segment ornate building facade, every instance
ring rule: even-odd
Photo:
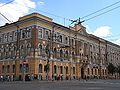
[[[34,79],[46,79],[46,76],[49,76],[49,80],[50,79],[54,78],[55,79],[59,76],[63,78],[64,79],[75,79],[84,78],[86,77],[91,78],[95,77],[98,78],[102,78],[107,77],[108,73],[107,72],[107,66],[110,62],[117,66],[120,62],[120,46],[117,45],[103,39],[95,36],[86,32],[86,28],[80,24],[75,24],[75,26],[73,27],[69,27],[69,28],[53,22],[51,18],[42,15],[37,13],[33,13],[31,14],[26,16],[20,17],[18,21],[10,24],[6,24],[6,25],[0,27],[0,75],[6,77],[8,76],[13,79],[17,79],[22,80],[24,76],[34,77]]]

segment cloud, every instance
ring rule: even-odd
[[[97,28],[94,32],[90,32],[90,33],[102,38],[107,38],[105,37],[110,36],[111,32],[110,29],[111,31],[111,27],[107,26],[101,26]]]
[[[44,5],[46,3],[43,1],[38,2],[39,4]]]
[[[114,41],[114,43],[120,45],[120,39],[116,39],[118,40]]]
[[[16,0],[11,3],[4,6],[0,8],[0,12],[5,16],[11,21],[17,21],[19,18],[20,17],[29,12],[30,10],[30,8],[35,8],[36,7],[36,3],[30,0]],[[0,26],[6,24],[4,23],[9,23],[7,20],[0,15]],[[5,3],[0,3],[0,6],[4,4]]]

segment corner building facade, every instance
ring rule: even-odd
[[[69,28],[53,22],[51,18],[42,15],[37,13],[33,13],[31,14],[26,16],[20,17],[18,21],[10,24],[6,24],[6,25],[0,27],[0,76],[7,77],[9,76],[12,79],[19,80],[17,79],[22,80],[25,74],[25,76],[33,77],[34,79],[45,80],[48,73],[49,79],[56,79],[59,75],[63,79],[68,79],[91,78],[103,78],[107,77],[108,73],[107,72],[107,68],[106,68],[109,62],[113,63],[114,65],[118,65],[120,61],[120,46],[117,45],[103,39],[87,33],[85,27],[80,24],[75,24],[75,26],[73,27],[69,27]],[[46,65],[49,65],[48,72],[46,72]]]

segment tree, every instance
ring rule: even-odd
[[[120,64],[117,68],[117,72],[119,75],[120,78]]]
[[[108,74],[112,74],[113,75],[116,71],[116,67],[111,63],[110,62],[107,68],[108,70]]]

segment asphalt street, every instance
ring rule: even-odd
[[[75,80],[70,80],[72,81],[37,81],[23,82],[19,81],[13,82],[0,82],[0,90],[120,90],[120,80],[89,80],[87,81],[83,80],[79,81]]]

